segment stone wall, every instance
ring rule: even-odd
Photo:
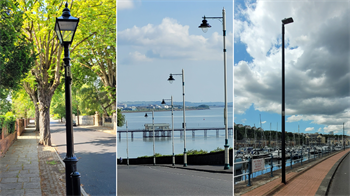
[[[224,151],[220,152],[210,153],[206,154],[196,155],[188,155],[187,158],[187,164],[190,165],[224,165],[224,156],[225,158]],[[153,157],[150,157],[146,158],[135,158],[129,159],[129,164],[153,164]],[[171,164],[172,162],[172,156],[169,156],[165,157],[156,157],[156,164]],[[183,155],[181,156],[175,156],[175,164],[183,164]],[[233,164],[233,151],[234,150],[230,149],[229,154],[230,158],[229,158],[231,167]],[[127,161],[126,157],[123,157],[122,164],[126,164],[128,162]],[[119,157],[117,163],[120,164]]]
[[[79,116],[79,125],[94,125],[95,118],[94,120],[94,115],[90,115],[92,116]],[[78,117],[75,117],[76,123],[78,123]]]

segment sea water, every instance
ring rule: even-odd
[[[130,131],[128,134],[128,146],[127,144],[126,133],[121,133],[121,138],[119,138],[119,134],[117,134],[117,157],[127,157],[127,146],[129,152],[129,158],[136,158],[142,156],[149,156],[153,155],[153,138],[143,138],[142,132],[137,132],[133,134],[133,138],[132,140]],[[186,118],[186,129],[195,128],[224,128],[224,107],[214,107],[206,110],[186,110],[185,116]],[[219,136],[216,135],[216,130],[207,130],[207,137],[204,137],[204,130],[195,131],[195,136],[192,138],[192,131],[186,131],[186,151],[191,150],[204,150],[209,152],[218,148],[224,149],[225,139],[225,129],[219,130]],[[152,116],[151,112],[147,112],[149,117],[145,119],[145,112],[136,112],[132,113],[122,113],[125,115],[125,119],[128,123],[128,130],[144,130],[144,124],[152,123]],[[164,155],[172,155],[172,137],[155,137],[155,152]],[[169,123],[171,129],[172,125],[171,116],[171,111],[162,111],[158,112],[154,112],[154,123]],[[180,137],[180,131],[174,131],[174,150],[175,154],[180,154],[184,152],[184,137]],[[183,118],[183,111],[174,111],[174,128],[178,129],[182,128]],[[233,111],[232,107],[228,107],[228,127],[233,128]],[[229,139],[229,146],[232,147],[233,143],[233,139],[232,130],[230,130]],[[122,127],[118,127],[118,130],[127,130],[125,125]]]

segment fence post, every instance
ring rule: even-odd
[[[316,150],[314,146],[314,161],[316,158]],[[318,154],[318,153],[317,152],[317,154]]]
[[[249,169],[248,176],[248,182],[247,187],[251,186],[251,179],[250,178],[252,166],[251,158],[249,156],[248,163],[248,171]]]
[[[290,155],[290,169],[292,169],[292,159],[293,155],[291,150]]]
[[[271,154],[271,176],[269,177],[273,177],[273,154]]]

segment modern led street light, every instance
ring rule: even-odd
[[[285,173],[285,161],[286,163],[285,156],[285,53],[284,46],[285,48],[284,41],[285,28],[284,25],[287,24],[292,23],[293,21],[292,17],[288,18],[286,18],[282,20],[282,139],[281,137],[282,141],[282,183],[286,184]]]

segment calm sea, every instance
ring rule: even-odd
[[[207,110],[190,110],[186,111],[186,124],[187,129],[194,128],[224,128],[224,107],[214,107]],[[215,149],[218,147],[224,149],[225,133],[224,129],[219,131],[219,137],[216,136],[216,130],[208,130],[207,137],[204,137],[204,131],[195,131],[195,137],[192,137],[192,131],[186,131],[186,150],[203,150],[210,151]],[[128,149],[129,147],[129,157],[134,158],[145,155],[149,156],[153,155],[153,138],[143,138],[142,132],[134,133],[134,137],[132,140],[129,132]],[[139,130],[144,129],[144,124],[152,123],[152,115],[150,111],[148,114],[148,118],[144,118],[145,112],[137,112],[135,113],[124,113],[125,119],[128,123],[128,130]],[[155,138],[155,152],[164,155],[172,155],[172,141],[170,136],[166,138]],[[126,157],[127,155],[126,148],[127,150],[126,133],[122,133],[119,140],[119,134],[117,134],[117,157]],[[171,129],[171,111],[163,111],[161,112],[154,112],[154,123],[169,123]],[[180,137],[180,131],[174,131],[174,142],[175,154],[183,153],[184,149],[184,142],[183,137]],[[181,128],[183,120],[183,111],[174,111],[174,128]],[[228,112],[228,127],[233,127],[233,111],[232,107],[229,107]],[[233,144],[233,139],[231,134],[229,134],[229,144],[231,148]],[[118,130],[127,130],[125,125],[122,127],[118,127]]]

